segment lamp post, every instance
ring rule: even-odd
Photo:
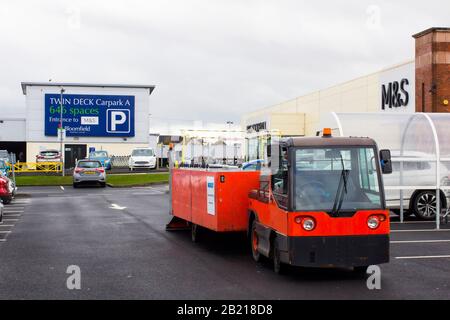
[[[64,132],[63,125],[63,94],[65,91],[66,90],[62,87],[61,86],[60,97],[60,121],[59,125],[60,141],[60,153],[62,168],[62,176],[65,176],[65,158],[63,154],[63,130]]]

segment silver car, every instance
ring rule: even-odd
[[[99,183],[101,187],[106,187],[106,176],[105,169],[102,165],[100,161],[96,160],[79,160],[77,163],[73,173],[73,187],[75,188],[82,183]]]

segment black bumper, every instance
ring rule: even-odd
[[[281,253],[280,257],[283,262],[296,266],[315,267],[333,266],[338,267],[369,266],[389,262],[389,235],[370,235],[368,236],[334,236],[312,237],[287,237],[283,239],[278,238],[279,242],[279,248],[285,252]]]

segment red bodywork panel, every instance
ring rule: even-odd
[[[358,211],[351,217],[340,217],[338,218],[332,217],[325,212],[289,212],[279,208],[275,201],[270,201],[268,204],[254,199],[250,199],[250,210],[254,212],[258,217],[260,223],[286,236],[335,236],[360,235],[370,235],[389,234],[390,230],[389,217],[389,210],[364,210]],[[315,230],[309,231],[304,230],[301,226],[295,222],[295,218],[299,216],[308,217],[313,217],[316,222]],[[372,215],[384,215],[386,219],[382,221],[377,229],[372,230],[367,225],[367,219]]]
[[[243,231],[247,230],[248,224],[248,194],[253,189],[257,189],[259,185],[259,172],[255,171],[207,171],[204,169],[173,169],[172,174],[172,203],[173,215],[177,217],[204,227],[217,232],[234,231]],[[207,177],[214,179],[214,189],[215,197],[214,214],[208,212],[207,197]]]

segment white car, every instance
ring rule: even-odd
[[[435,189],[419,189],[415,190],[403,190],[404,199],[403,204],[406,215],[414,214],[418,218],[422,220],[434,220],[436,212],[436,193]],[[436,166],[434,162],[427,162],[419,161],[412,161],[404,162],[403,173],[404,185],[431,186],[436,185]],[[392,151],[392,164],[393,170],[392,174],[383,175],[384,185],[386,187],[400,185],[400,163],[394,160],[398,157],[398,152]],[[386,190],[386,206],[396,213],[399,213],[400,203],[400,191]],[[449,177],[450,170],[442,163],[440,168],[441,176],[440,185],[445,186],[450,185]],[[441,208],[446,208],[450,202],[450,195],[449,190],[441,190]],[[416,152],[410,152],[407,158],[426,158],[427,154]]]
[[[134,149],[133,149],[132,153],[129,159],[129,170],[131,171],[138,168],[155,169],[157,165],[156,161],[157,161],[154,151],[152,148],[136,148]]]

